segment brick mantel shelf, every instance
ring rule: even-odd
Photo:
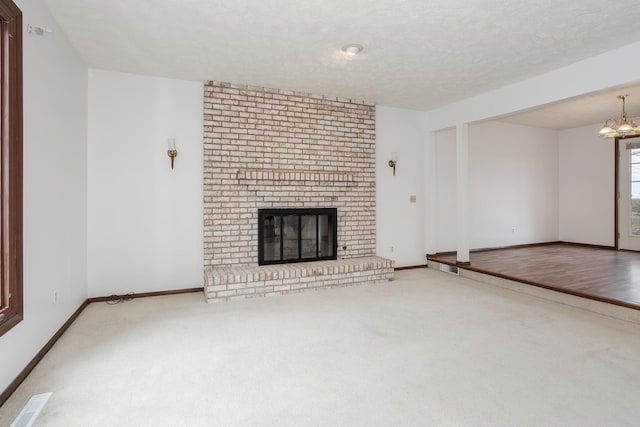
[[[304,181],[320,183],[355,183],[355,175],[351,173],[316,171],[307,171],[275,169],[240,169],[237,173],[238,182],[246,185],[249,181],[258,183],[262,181],[267,181],[271,182],[278,181]]]

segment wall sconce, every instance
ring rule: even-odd
[[[392,152],[391,155],[391,160],[389,160],[388,164],[392,169],[393,167],[393,176],[395,176],[397,160],[397,152]]]
[[[171,160],[171,169],[175,168],[174,167],[174,161],[175,157],[177,157],[178,153],[176,149],[175,140],[175,138],[169,138],[168,141],[168,151],[167,153]]]
[[[53,32],[52,30],[44,27],[28,24],[27,27],[27,32],[28,34],[32,34],[40,36],[44,36],[45,34],[49,34]]]

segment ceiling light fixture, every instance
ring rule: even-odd
[[[349,44],[345,46],[340,49],[348,55],[353,56],[354,56],[358,54],[363,51],[363,46],[358,44]]]
[[[599,132],[599,136],[606,138],[614,138],[618,137],[621,138],[640,135],[640,127],[632,119],[628,119],[625,108],[625,99],[630,96],[629,94],[616,96],[617,98],[622,100],[622,114],[620,119],[618,120],[612,118],[607,120]]]

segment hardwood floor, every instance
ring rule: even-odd
[[[640,310],[640,253],[614,250],[567,243],[551,243],[542,245],[478,251],[470,253],[470,265],[458,266],[461,268],[521,282],[562,292]],[[428,257],[429,260],[451,265],[456,265],[456,255],[448,253]]]

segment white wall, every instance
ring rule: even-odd
[[[425,223],[423,219],[425,206],[424,193],[423,135],[422,125],[424,113],[416,111],[380,106],[376,106],[376,193],[377,255],[396,260],[396,266],[408,266],[426,264],[423,238]],[[395,177],[388,164],[392,152],[396,152],[398,157]],[[416,203],[410,203],[411,194],[416,196]]]
[[[23,12],[24,96],[24,259],[24,320],[0,338],[0,390],[4,390],[11,382],[87,297],[86,242],[86,149],[87,127],[87,69],[40,0],[15,0]],[[53,33],[42,37],[26,34],[26,24],[40,25],[52,29]],[[54,290],[58,293],[57,304],[53,302]]]
[[[435,164],[436,172],[436,190],[434,199],[436,208],[432,211],[435,215],[434,226],[436,243],[435,244],[435,252],[440,252],[456,250],[457,241],[456,192],[456,185],[457,181],[456,172],[456,136],[455,129],[451,129],[435,133],[435,141],[434,139],[436,160]]]
[[[550,241],[558,240],[558,152],[557,131],[495,122],[489,122],[469,126],[469,236],[471,249]],[[456,195],[455,130],[436,132],[437,172],[436,214],[437,246],[437,252],[456,250]]]
[[[593,125],[559,131],[559,238],[563,241],[611,246],[614,246],[614,238],[615,146],[613,140],[604,140],[597,135],[601,124]]]
[[[470,158],[469,168],[470,246],[476,248],[553,241],[558,240],[558,145],[557,132],[552,130],[494,122],[470,126]]]
[[[203,286],[203,169],[203,83],[182,81],[97,70],[91,69],[89,75],[88,218],[88,265],[89,297],[126,293],[169,290]],[[167,153],[168,137],[175,137],[178,154],[173,171]]]

